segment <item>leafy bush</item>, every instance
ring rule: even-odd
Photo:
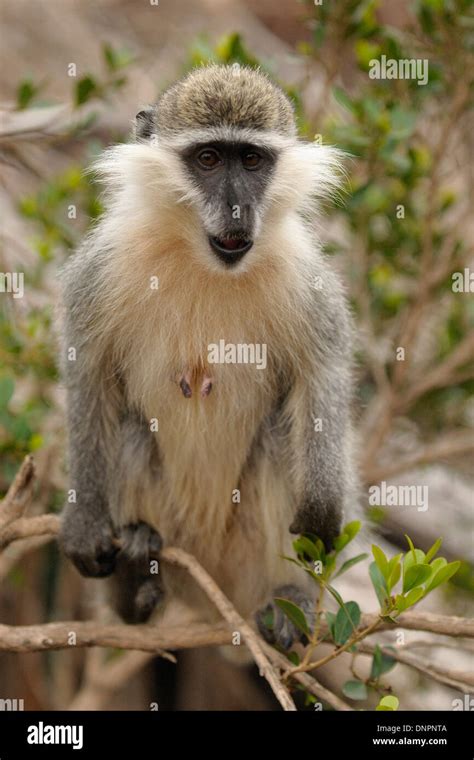
[[[331,551],[326,551],[323,542],[315,536],[303,535],[293,542],[296,558],[286,557],[287,561],[294,563],[312,578],[317,587],[314,627],[310,624],[303,609],[288,599],[276,598],[276,604],[309,642],[303,661],[294,650],[287,655],[294,668],[288,670],[288,677],[295,671],[313,671],[347,651],[351,653],[354,663],[360,643],[383,623],[396,623],[400,614],[413,607],[435,589],[450,580],[460,568],[460,561],[448,563],[445,558],[436,556],[441,546],[441,539],[437,540],[427,553],[415,548],[410,538],[406,536],[409,547],[407,553],[398,553],[389,560],[378,546],[372,545],[373,560],[369,567],[369,575],[379,603],[379,610],[375,621],[361,627],[362,614],[357,601],[344,601],[332,582],[355,565],[367,559],[369,555],[362,553],[340,562],[340,555],[360,531],[361,524],[358,520],[347,524],[335,540]],[[343,693],[352,700],[367,700],[370,689],[380,694],[392,691],[380,679],[396,665],[396,652],[390,645],[382,649],[378,643],[374,650],[370,674],[366,679],[358,677],[352,665],[353,678],[344,684]],[[316,661],[311,660],[313,651],[322,642],[335,644],[335,648],[330,654]],[[393,697],[389,700],[383,698],[376,709],[393,710],[398,708],[398,700]],[[323,609],[324,596],[328,594],[337,602],[337,613]],[[271,631],[273,622],[271,615],[265,622]],[[314,701],[312,695],[308,693],[307,700]],[[325,618],[326,627],[321,626]]]

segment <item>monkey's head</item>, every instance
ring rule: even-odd
[[[117,158],[130,158],[129,167],[122,171],[123,183],[136,183],[135,192],[128,195],[148,204],[150,215],[158,216],[159,208],[192,210],[191,215],[178,212],[182,232],[205,266],[214,270],[239,272],[245,270],[260,256],[266,255],[261,240],[268,228],[275,229],[289,211],[301,210],[313,196],[324,195],[336,184],[333,169],[337,159],[334,149],[298,140],[293,108],[285,93],[262,72],[234,64],[230,66],[212,65],[194,70],[163,93],[157,103],[138,113],[135,122],[135,144],[112,149],[112,161],[104,161],[98,166],[113,179],[118,175]]]
[[[268,189],[273,176],[279,152],[286,139],[295,139],[296,129],[292,107],[284,92],[259,71],[234,65],[230,66],[212,66],[196,70],[164,92],[156,106],[139,113],[136,119],[136,134],[139,139],[163,140],[177,151],[196,192],[195,196],[211,251],[225,266],[233,267],[250,251],[259,232]]]

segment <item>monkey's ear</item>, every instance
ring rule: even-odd
[[[155,106],[150,106],[145,109],[138,112],[134,121],[134,136],[136,140],[149,140],[154,131],[155,123],[154,119],[155,113]]]

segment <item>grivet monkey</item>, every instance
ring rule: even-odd
[[[355,497],[350,416],[352,324],[341,283],[320,249],[309,219],[319,199],[337,187],[338,153],[332,148],[298,140],[292,107],[285,94],[262,73],[246,67],[213,65],[195,70],[163,93],[157,104],[136,115],[134,141],[109,148],[96,165],[106,186],[106,211],[77,253],[66,264],[63,275],[63,369],[68,399],[69,460],[72,500],[64,509],[61,538],[64,550],[84,576],[113,576],[117,610],[127,622],[146,621],[165,595],[176,596],[209,615],[210,611],[193,581],[178,569],[162,567],[158,575],[150,573],[150,558],[165,542],[193,553],[245,617],[257,613],[280,594],[311,610],[306,574],[281,557],[292,553],[293,534],[314,533],[328,545],[339,531],[344,510]],[[273,632],[265,632],[268,638],[288,647],[296,631],[275,607]],[[256,367],[250,349],[264,346],[265,362]],[[224,344],[220,362],[210,360],[210,348]]]

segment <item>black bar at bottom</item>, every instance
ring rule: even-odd
[[[92,758],[99,752],[107,752],[110,760],[127,756],[137,760],[143,756],[158,757],[164,753],[202,750],[208,756],[224,757],[229,751],[255,754],[256,744],[269,756],[275,746],[280,754],[285,745],[291,756],[321,757],[324,750],[326,757],[352,757],[355,751],[363,757],[390,758],[395,757],[416,758],[449,758],[455,760],[473,760],[473,717],[471,712],[379,712],[357,711],[344,713],[309,711],[294,713],[266,712],[0,712],[0,760],[15,760],[20,757]]]

